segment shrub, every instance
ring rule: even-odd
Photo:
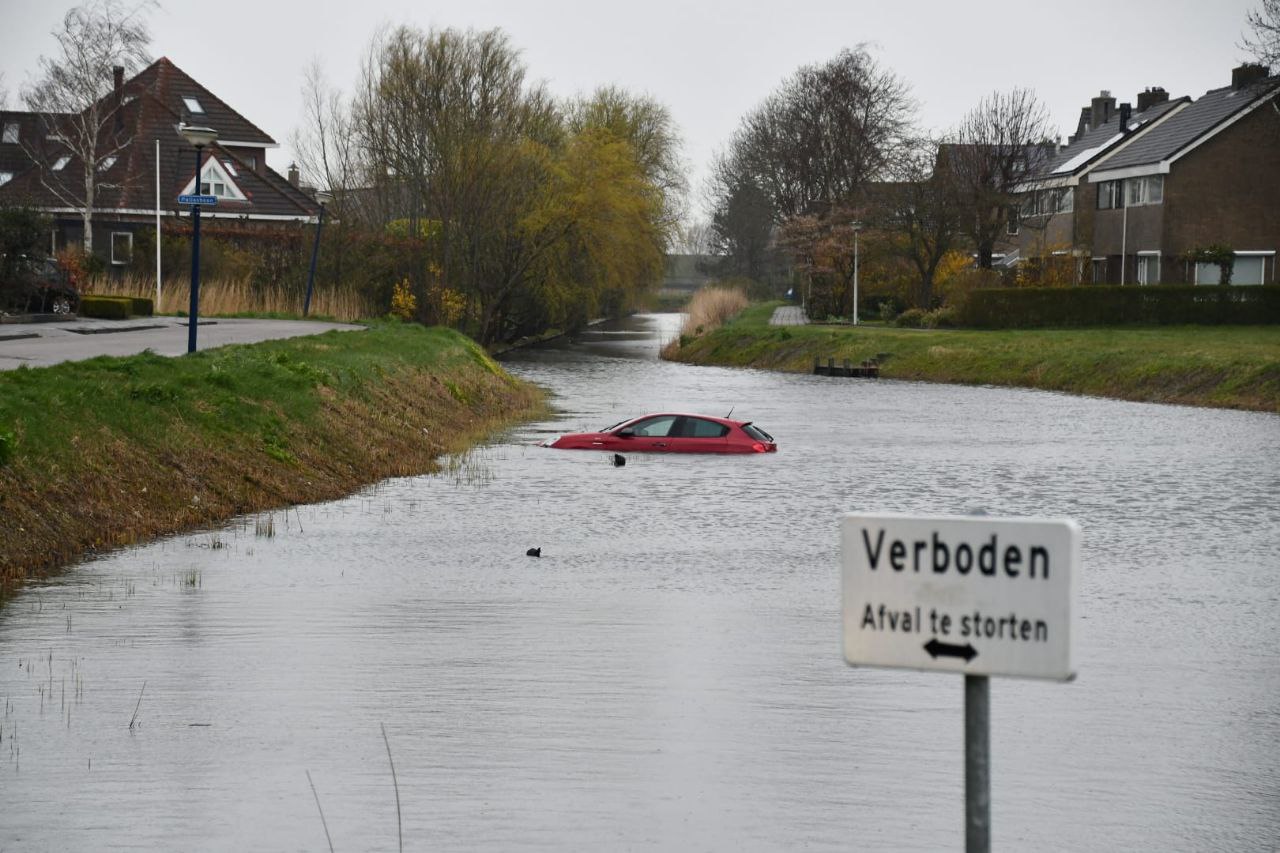
[[[16,445],[16,436],[13,431],[0,428],[0,466],[4,466],[12,459]]]
[[[87,295],[81,298],[79,312],[80,316],[108,319],[126,319],[131,316],[132,304],[132,298],[126,297]]]
[[[131,314],[138,316],[154,316],[154,299],[146,297],[135,297],[129,297],[131,305]]]
[[[954,307],[941,307],[925,315],[924,323],[927,328],[954,328],[959,325],[958,316],[958,310]]]
[[[410,281],[406,278],[395,285],[391,301],[391,315],[405,321],[411,320],[417,311],[417,297],[412,293]]]
[[[1164,285],[1160,286],[1098,286],[1055,288],[984,289],[972,292],[958,312],[961,325],[988,328],[1024,328],[1066,326],[1106,326],[1128,324],[1164,325],[1183,324],[1261,324],[1280,323],[1280,286],[1223,286]]]
[[[911,308],[898,315],[894,322],[896,326],[907,328],[923,328],[925,325],[926,312],[920,308]]]

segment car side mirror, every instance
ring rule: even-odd
[[[623,438],[629,438],[634,437],[635,433],[633,427],[625,427],[617,431],[616,435]]]

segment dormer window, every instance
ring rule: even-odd
[[[59,157],[52,167],[53,171],[62,171],[70,161],[70,156],[63,156]]]
[[[117,161],[119,157],[112,155],[105,158],[98,166],[98,172],[107,172]]]
[[[230,201],[249,201],[245,195],[237,185],[224,164],[215,157],[210,157],[205,163],[201,171],[199,194],[210,195]],[[183,195],[193,193],[195,181],[191,181],[183,191]]]
[[[11,144],[15,144],[19,142],[19,138],[20,126],[18,122],[6,122],[3,127],[3,133],[0,137],[0,142]]]
[[[228,159],[221,161],[231,177],[238,177],[238,173],[232,160]]]
[[[183,96],[182,99],[186,108],[189,112],[194,114],[203,113],[204,111],[198,100],[192,96]]]

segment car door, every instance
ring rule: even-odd
[[[614,441],[610,443],[609,448],[620,451],[649,452],[670,452],[671,434],[678,417],[673,415],[659,415],[640,420],[613,433]]]
[[[669,442],[671,451],[686,453],[719,453],[725,451],[728,428],[714,421],[702,418],[685,416],[681,418],[674,424]]]

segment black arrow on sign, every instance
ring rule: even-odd
[[[978,652],[968,643],[962,646],[940,642],[935,637],[924,645],[924,649],[935,659],[941,656],[960,657],[967,663],[977,656]]]

